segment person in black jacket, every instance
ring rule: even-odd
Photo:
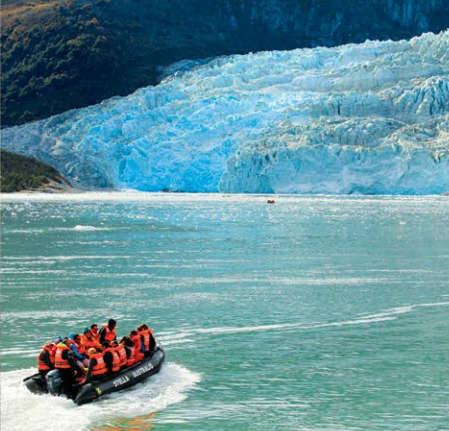
[[[58,369],[63,382],[63,392],[69,396],[73,395],[74,391],[74,386],[76,383],[76,377],[81,377],[84,373],[78,364],[70,347],[70,340],[66,338],[62,342],[57,345],[55,356],[55,368]]]
[[[100,338],[100,343],[103,345],[111,343],[112,341],[116,341],[117,337],[116,332],[117,321],[113,319],[109,319],[107,324],[104,324],[101,329],[99,334]]]

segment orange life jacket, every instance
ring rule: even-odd
[[[56,347],[54,344],[50,343],[48,344],[43,346],[41,351],[38,356],[38,370],[41,371],[48,371],[52,368],[45,362],[41,359],[41,354],[42,354],[44,350],[48,352],[49,356],[50,363],[54,366],[55,360],[55,355]]]
[[[116,333],[115,328],[111,330],[106,323],[103,326],[105,332],[104,339],[109,342],[115,340],[116,338]]]
[[[90,349],[88,348],[94,348],[98,349],[102,348],[102,347],[99,341],[98,336],[96,339],[90,332],[89,335],[85,335],[82,343],[86,352]]]
[[[135,335],[130,337],[134,344],[134,362],[138,362],[142,360],[144,358],[144,354],[141,351],[141,342],[140,335]]]
[[[65,351],[70,351],[70,348],[63,343],[59,343],[57,346],[55,356],[55,368],[58,369],[68,369],[72,368],[68,360],[62,357],[62,353]]]
[[[91,371],[91,375],[94,376],[98,376],[103,375],[107,373],[107,368],[105,362],[104,363],[103,353],[99,352],[94,354],[90,355],[90,360],[95,359],[96,361],[95,365],[92,367]]]
[[[89,333],[91,337],[93,341],[94,339],[94,341],[99,343],[100,337],[100,335],[98,329],[94,332],[91,328],[89,331]]]
[[[127,364],[127,360],[126,349],[124,345],[125,344],[118,344],[118,345],[116,348],[117,354],[118,352],[120,362],[120,366],[121,368],[126,366]]]
[[[83,347],[87,352],[87,349],[86,344],[88,343],[88,339],[86,335],[85,334],[81,334],[83,335],[80,335],[80,346],[84,346]]]
[[[118,353],[116,347],[109,347],[105,349],[104,353],[110,352],[112,355],[112,367],[111,371],[114,372],[118,372],[120,369],[120,358]]]
[[[85,355],[86,354],[86,350],[85,345],[80,342],[79,344],[74,341],[73,343],[74,343],[78,351],[81,355]]]
[[[93,347],[95,347],[92,342],[92,339],[88,336],[84,334],[84,335],[81,336],[81,340],[80,344],[83,346],[86,351],[90,348]]]
[[[150,351],[150,341],[152,333],[152,331],[149,327],[149,329],[145,329],[138,331],[138,333],[141,337],[144,347],[145,352],[146,351]]]

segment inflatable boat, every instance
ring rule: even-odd
[[[90,402],[104,395],[122,390],[132,386],[144,380],[159,371],[165,358],[164,350],[160,347],[157,347],[153,354],[140,362],[130,367],[123,370],[116,375],[100,381],[93,380],[73,387],[70,393],[66,392],[58,370],[52,370],[44,377],[38,373],[24,379],[25,386],[33,393],[40,394],[49,393],[56,396],[66,396],[73,399],[74,402],[79,405]]]

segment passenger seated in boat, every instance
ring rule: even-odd
[[[83,347],[86,353],[90,348],[96,348],[94,349],[100,350],[102,347],[98,340],[95,340],[89,328],[85,327],[87,328],[84,328],[83,333],[80,337],[80,343]]]
[[[98,325],[95,323],[93,323],[90,327],[90,334],[93,340],[99,344],[97,345],[101,345],[100,340],[100,335],[98,329]]]
[[[132,330],[130,334],[130,338],[133,343],[133,353],[134,363],[140,362],[140,361],[144,359],[144,357],[141,338],[139,334],[136,330]]]
[[[37,358],[38,364],[38,370],[41,375],[44,376],[50,371],[54,368],[55,362],[56,344],[61,340],[59,339],[54,342],[50,342],[43,346]]]
[[[126,366],[129,367],[135,363],[134,350],[134,344],[132,340],[128,337],[124,336],[120,341],[121,342],[119,343],[124,345],[127,359],[127,363]]]
[[[142,325],[138,327],[138,333],[140,336],[142,344],[142,353],[143,351],[145,357],[151,355],[154,350],[156,346],[156,342],[154,338],[152,333],[152,329],[147,326],[146,324],[142,324]]]
[[[55,355],[55,368],[59,370],[60,375],[63,381],[63,385],[65,386],[65,393],[70,394],[73,390],[73,386],[76,382],[76,376],[80,376],[84,374],[83,370],[78,364],[70,347],[71,342],[68,338],[64,338],[64,340],[57,344]]]
[[[113,319],[109,319],[108,323],[103,325],[102,329],[100,331],[100,343],[104,345],[105,342],[111,343],[109,342],[116,340],[117,337],[116,332],[116,321]]]
[[[80,366],[87,366],[88,362],[87,360],[87,356],[85,354],[85,350],[84,346],[81,345],[81,338],[78,334],[70,333],[69,336],[69,340],[70,344],[69,346],[73,353],[76,360],[80,362]]]
[[[121,367],[120,364],[121,363],[119,355],[117,351],[117,342],[114,340],[105,346],[104,353],[103,357],[106,364],[107,370],[109,375],[113,375],[119,372]]]
[[[125,345],[125,344],[121,342],[116,345],[115,349],[119,357],[119,361],[120,369],[121,370],[125,369],[127,366],[127,355]]]
[[[106,375],[108,370],[107,369],[106,364],[104,360],[104,356],[103,352],[97,351],[94,347],[88,349],[89,364],[87,372],[87,380],[99,380],[103,379]]]

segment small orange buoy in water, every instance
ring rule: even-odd
[[[274,204],[275,202],[275,200],[273,199],[268,199],[267,202],[269,204]]]

